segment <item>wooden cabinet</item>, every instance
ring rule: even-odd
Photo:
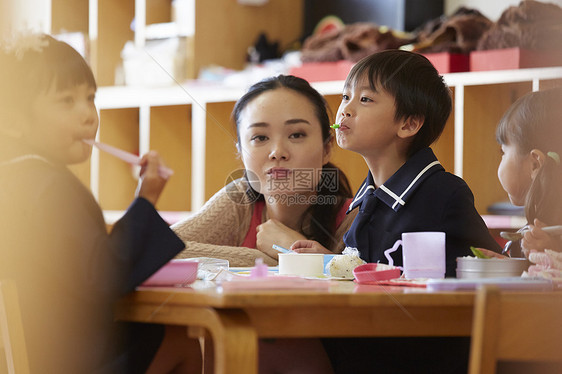
[[[261,6],[240,5],[237,0],[190,0],[194,21],[194,34],[189,36],[186,53],[188,61],[187,78],[195,78],[201,68],[212,64],[234,69],[242,69],[245,65],[247,48],[255,44],[259,33],[266,32],[270,40],[279,42],[280,47],[284,48],[296,42],[301,37],[303,26],[303,0],[268,0],[266,4]],[[77,31],[87,34],[90,42],[90,62],[100,86],[112,86],[115,82],[115,71],[121,60],[121,51],[127,41],[133,41],[141,47],[145,41],[146,26],[158,23],[171,22],[172,8],[172,0],[51,0],[52,8],[52,17],[51,28],[53,33]]]
[[[112,86],[115,68],[120,60],[119,54],[125,42],[136,37],[129,27],[136,15],[148,23],[169,21],[171,0],[133,0],[116,2],[111,0],[75,0],[71,6],[64,0],[53,0],[53,32],[62,29],[87,32],[92,40],[91,55],[99,85],[96,102],[100,112],[100,140],[132,152],[144,153],[150,149],[158,150],[175,173],[166,187],[158,207],[171,222],[199,209],[203,203],[223,186],[231,174],[242,167],[236,152],[234,129],[229,117],[234,103],[245,91],[247,87],[231,87],[216,83],[191,82],[165,87],[142,87]],[[497,179],[496,171],[500,160],[500,149],[495,140],[495,128],[504,111],[519,97],[527,92],[562,84],[562,67],[447,74],[443,77],[451,88],[454,99],[454,109],[443,134],[433,147],[438,157],[446,169],[464,178],[474,192],[476,207],[481,214],[486,214],[489,204],[508,199]],[[302,26],[302,0],[270,0],[265,7],[240,6],[235,0],[195,0],[195,32],[191,46],[194,71],[211,63],[239,69],[244,65],[245,49],[254,42],[260,31],[267,30],[268,36],[286,45],[300,37]],[[110,221],[119,216],[130,202],[137,182],[130,167],[118,160],[94,150],[91,161],[73,168],[83,181],[90,186]],[[359,187],[368,170],[360,156],[336,147],[333,160],[347,175],[355,191]],[[339,104],[343,81],[313,83],[327,99],[334,114]]]
[[[229,117],[235,101],[244,93],[245,88],[236,88],[213,84],[190,83],[185,85],[162,88],[101,87],[98,92],[97,103],[101,113],[100,139],[130,150],[139,149],[143,152],[151,148],[158,149],[176,173],[171,180],[159,207],[163,210],[188,212],[197,209],[209,198],[222,187],[230,174],[241,167],[236,151],[234,129]],[[433,147],[446,169],[464,178],[474,192],[477,208],[482,215],[490,204],[507,199],[497,179],[496,172],[500,159],[500,149],[495,139],[495,127],[504,112],[518,97],[530,91],[562,84],[562,67],[506,71],[446,74],[444,78],[453,91],[454,109],[443,134]],[[105,210],[123,210],[134,185],[127,181],[133,177],[119,161],[94,153],[92,165],[96,165],[98,157],[101,161],[97,178],[91,177],[91,185],[99,190],[100,203]],[[358,188],[366,174],[367,169],[361,156],[336,148],[333,161],[348,175],[354,189]],[[334,114],[339,103],[343,81],[313,83],[327,98]]]

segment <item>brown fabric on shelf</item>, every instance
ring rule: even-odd
[[[418,34],[418,41],[414,46],[414,51],[422,53],[435,53],[439,52],[466,53],[475,50],[481,36],[494,24],[489,19],[476,10],[462,7],[449,17],[443,17],[428,22],[419,29]]]
[[[498,20],[482,37],[478,45],[478,50],[500,49],[518,47],[525,49],[540,50],[548,50],[559,51],[562,47],[562,8],[552,3],[545,3],[534,1],[523,1],[517,6],[513,6],[506,9]]]
[[[345,26],[342,30],[335,30],[320,34],[310,36],[305,41],[303,45],[301,58],[303,62],[324,62],[344,60],[355,62],[368,55],[376,52],[388,49],[396,49],[403,45],[411,42],[412,38],[404,37],[399,35],[386,27],[380,27],[373,23],[356,23]]]

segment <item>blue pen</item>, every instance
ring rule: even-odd
[[[282,247],[275,244],[273,244],[272,247],[274,249],[278,251],[278,252],[285,253],[293,253],[293,251]]]

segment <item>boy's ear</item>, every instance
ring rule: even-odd
[[[538,173],[542,168],[546,160],[546,155],[541,151],[537,149],[532,149],[529,154],[531,159],[531,179],[533,179],[534,180]]]
[[[408,116],[403,122],[400,127],[398,131],[398,136],[401,138],[406,138],[411,137],[417,134],[423,125],[425,120],[423,116]]]

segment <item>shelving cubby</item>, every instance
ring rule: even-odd
[[[159,150],[174,169],[178,172],[169,183],[168,195],[159,208],[163,210],[182,211],[186,214],[201,207],[204,202],[223,186],[231,172],[241,167],[236,151],[234,136],[230,116],[234,103],[244,92],[245,88],[226,87],[220,84],[193,84],[158,89],[140,88],[99,88],[98,103],[101,113],[120,107],[138,108],[138,112],[149,111],[151,116],[138,116],[138,124],[132,116],[127,120],[139,126],[139,134],[150,133],[149,139],[142,141],[143,135],[139,136],[139,143]],[[476,207],[485,216],[488,205],[507,199],[497,179],[496,172],[500,159],[499,147],[495,140],[495,127],[504,112],[517,98],[530,91],[562,84],[562,67],[552,67],[509,71],[457,73],[443,75],[453,92],[454,109],[443,134],[433,147],[446,169],[464,178],[474,192]],[[361,157],[336,147],[333,160],[348,176],[354,189],[358,188],[365,176],[367,170]],[[334,114],[337,109],[344,81],[313,83],[327,99]],[[102,139],[127,147],[116,140],[105,139],[103,122],[99,131]],[[91,185],[104,183],[102,177],[98,180],[91,178]],[[110,210],[122,208],[116,203]],[[99,197],[105,209],[103,196]]]
[[[53,32],[78,31],[86,34],[90,42],[90,61],[99,85],[96,102],[100,112],[100,140],[132,152],[144,153],[151,149],[157,149],[175,173],[166,187],[158,207],[173,221],[198,210],[212,195],[222,187],[230,174],[241,167],[237,154],[230,116],[234,103],[244,92],[247,87],[232,87],[217,83],[191,82],[164,87],[146,87],[114,86],[116,66],[120,63],[120,53],[126,41],[133,40],[142,45],[145,25],[171,21],[171,0],[155,0],[116,1],[108,0],[52,0]],[[464,178],[474,192],[476,208],[483,215],[487,215],[487,206],[507,198],[497,179],[496,172],[500,159],[499,147],[495,140],[495,127],[505,110],[519,97],[527,92],[562,85],[562,67],[482,72],[452,73],[443,76],[453,92],[454,108],[443,134],[433,147],[445,168]],[[199,69],[212,63],[236,69],[244,67],[246,47],[253,44],[260,31],[267,30],[268,37],[286,47],[302,35],[303,0],[269,0],[266,5],[258,7],[244,6],[233,0],[193,0],[195,29],[188,48],[191,55],[189,75],[195,76]],[[131,168],[120,161],[94,150],[91,161],[71,168],[93,190],[110,222],[120,215],[131,200],[136,184]],[[335,147],[333,161],[347,174],[353,189],[357,189],[366,175],[367,169],[361,156]],[[343,85],[343,81],[328,81],[313,84],[327,99],[334,114],[337,110]],[[521,224],[521,219],[507,219],[513,227]],[[136,19],[135,32],[130,28],[132,20]]]

